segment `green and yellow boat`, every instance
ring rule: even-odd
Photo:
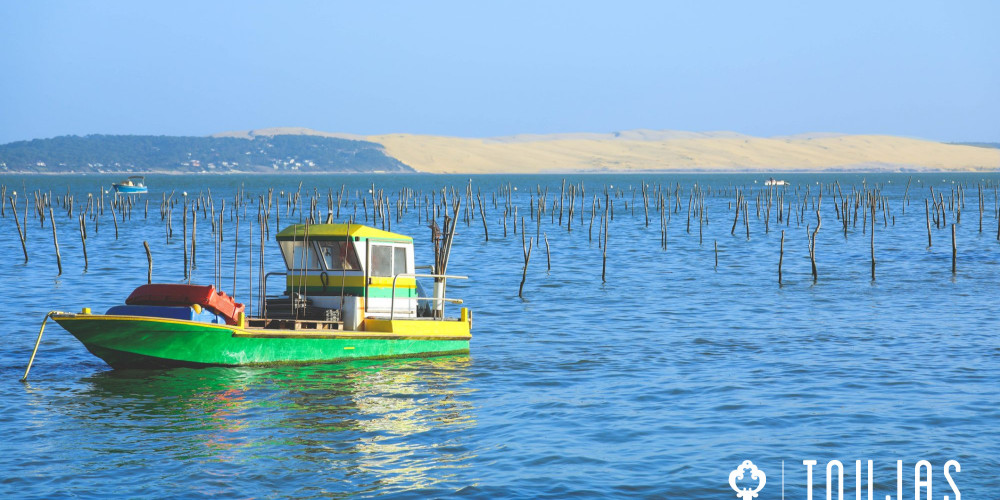
[[[412,237],[354,224],[295,224],[276,235],[284,259],[285,273],[269,273],[259,282],[265,290],[268,276],[285,275],[283,295],[264,298],[256,315],[248,313],[243,306],[212,286],[176,284],[147,284],[136,289],[122,305],[112,307],[104,314],[92,314],[88,308],[79,313],[50,313],[51,318],[77,338],[92,353],[115,368],[155,368],[185,366],[227,366],[333,362],[342,360],[429,356],[468,353],[471,336],[471,313],[462,306],[458,319],[445,317],[445,303],[461,304],[462,300],[444,297],[446,279],[466,279],[462,276],[415,272]],[[418,296],[420,277],[434,280],[433,296]]]

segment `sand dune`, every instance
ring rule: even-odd
[[[1000,166],[1000,150],[889,136],[814,134],[793,137],[761,138],[731,134],[654,137],[648,140],[634,139],[635,134],[621,134],[625,137],[605,138],[545,137],[527,138],[519,135],[517,140],[473,139],[434,136],[398,135],[371,136],[367,139],[384,145],[388,154],[420,171],[439,173],[520,173],[576,171],[810,171],[833,170],[893,171],[916,170],[968,171],[997,170]]]
[[[809,171],[983,171],[1000,169],[1000,149],[946,144],[932,141],[892,136],[813,133],[767,138],[754,137],[731,132],[701,132],[634,130],[606,134],[598,133],[523,135],[489,138],[466,138],[404,134],[361,136],[320,132],[298,128],[277,128],[223,134],[232,137],[297,133],[366,140],[382,144],[388,154],[419,171],[431,173],[529,173],[552,172],[710,171],[725,172],[753,171],[768,172]]]

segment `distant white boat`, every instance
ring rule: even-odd
[[[783,186],[790,185],[790,183],[784,180],[778,180],[773,178],[769,178],[766,182],[765,180],[765,186]]]
[[[138,194],[147,193],[148,189],[144,183],[144,176],[130,176],[127,180],[117,183],[113,183],[113,187],[117,193],[128,194]]]

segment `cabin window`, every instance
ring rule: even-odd
[[[321,241],[317,243],[327,269],[338,271],[348,270],[349,271],[358,270],[362,267],[359,264],[357,256],[352,245],[345,241]]]
[[[307,252],[303,241],[281,241],[280,246],[288,269],[320,269],[320,263],[314,250],[311,245]]]
[[[393,247],[384,245],[372,245],[371,249],[372,253],[371,258],[371,276],[388,277],[393,276],[393,267],[392,263],[393,251]]]
[[[402,274],[407,272],[406,265],[406,249],[403,247],[394,247],[393,250],[394,254],[393,265],[393,274],[395,275]]]

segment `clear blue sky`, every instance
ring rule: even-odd
[[[363,134],[409,133],[480,137],[520,133],[603,132],[640,128],[700,131],[727,130],[762,136],[821,131],[901,135],[946,141],[1000,141],[1000,1],[891,2],[639,1],[271,2],[151,1],[0,1],[0,143],[70,134],[204,135],[224,131],[289,125]]]

